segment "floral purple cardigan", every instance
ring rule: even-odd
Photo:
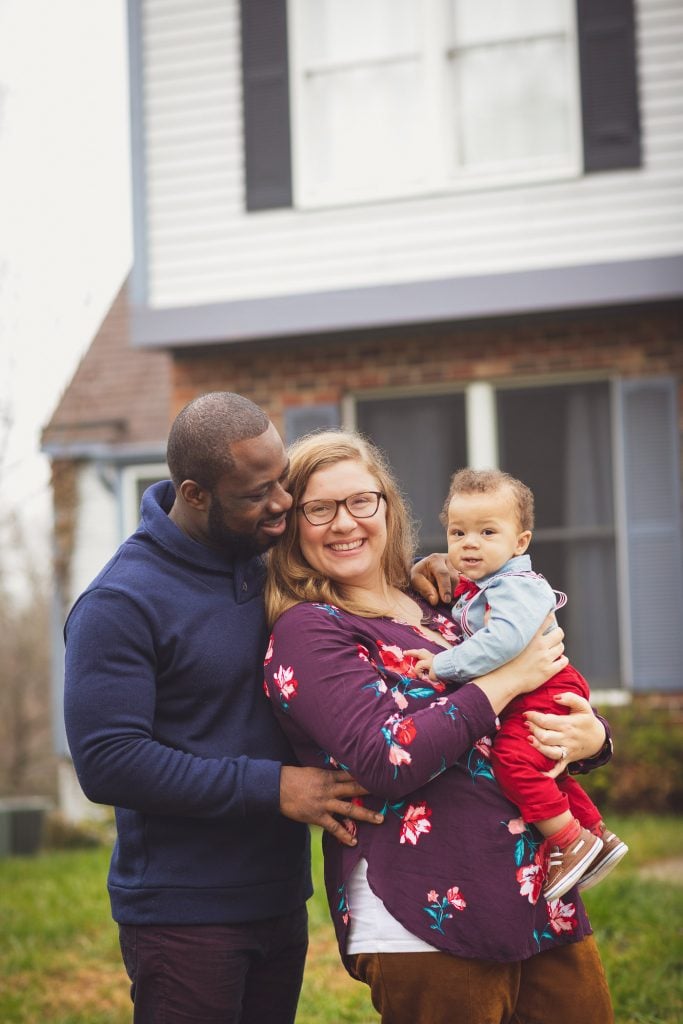
[[[414,660],[403,653],[413,647],[441,648],[410,625],[388,618],[369,619],[353,615],[330,605],[304,603],[287,610],[275,624],[266,660],[266,694],[302,765],[344,767],[372,794],[363,803],[386,814],[383,825],[357,825],[358,846],[350,848],[324,834],[325,875],[328,898],[342,955],[350,916],[345,885],[361,856],[368,860],[368,882],[393,916],[410,932],[438,948],[464,957],[506,961],[522,960],[556,945],[579,941],[592,932],[576,888],[562,898],[547,902],[541,896],[543,873],[540,836],[500,792],[488,759],[498,721],[483,691],[475,685],[432,684],[414,675]],[[452,643],[455,639],[452,620],[421,601],[427,623]]]

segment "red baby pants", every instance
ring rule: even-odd
[[[589,688],[587,682],[576,669],[569,665],[533,692],[516,697],[501,714],[501,730],[495,735],[492,753],[492,762],[496,778],[505,795],[518,806],[525,821],[531,823],[553,817],[570,810],[584,828],[593,828],[601,819],[600,812],[578,783],[565,772],[555,780],[541,774],[554,766],[557,762],[544,756],[528,742],[529,733],[522,712],[531,710],[554,714],[568,714],[569,710],[553,700],[553,696],[565,692],[573,692],[589,699]]]

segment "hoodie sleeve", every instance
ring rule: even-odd
[[[206,818],[225,816],[243,818],[248,814],[279,813],[280,762],[242,757],[201,757],[155,738],[155,713],[157,689],[157,654],[154,631],[143,611],[125,594],[102,587],[84,594],[72,610],[66,625],[65,696],[64,712],[67,737],[77,776],[86,796],[92,801],[159,815],[175,815]]]

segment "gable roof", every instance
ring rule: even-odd
[[[130,346],[128,285],[125,281],[42,433],[42,448],[49,456],[61,458],[80,458],[105,454],[164,457],[166,438],[171,420],[171,358],[165,350],[138,350]]]

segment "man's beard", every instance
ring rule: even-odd
[[[212,545],[231,556],[251,557],[255,555],[262,554],[275,544],[278,538],[274,537],[265,537],[259,541],[255,532],[241,533],[231,530],[225,523],[223,508],[214,496],[209,509],[207,523],[207,532]]]

